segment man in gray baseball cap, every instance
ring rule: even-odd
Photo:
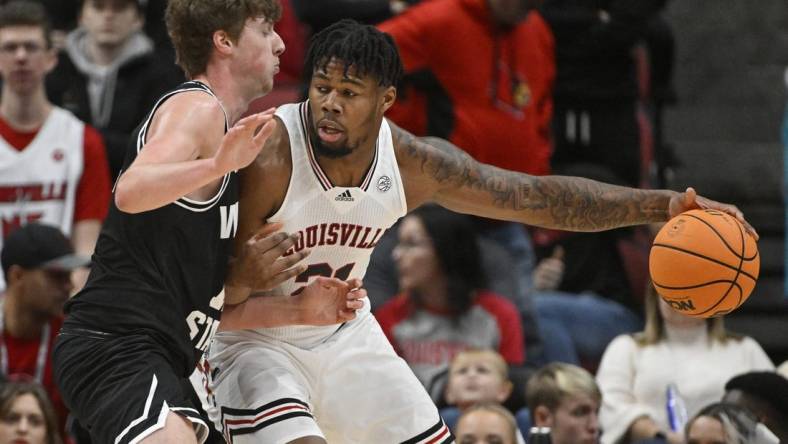
[[[52,226],[31,223],[23,226],[10,233],[4,240],[0,260],[7,285],[4,297],[0,301],[0,371],[5,375],[24,375],[35,379],[44,386],[56,409],[62,431],[68,413],[52,376],[51,355],[52,343],[62,324],[62,314],[63,306],[73,289],[71,273],[74,269],[89,264],[89,258],[76,255],[70,242],[60,230]]]
[[[3,248],[0,256],[3,272],[10,286],[9,275],[11,266],[16,265],[24,269],[38,269],[56,271],[69,271],[89,264],[89,258],[75,254],[72,244],[60,230],[53,226],[31,223],[17,229],[7,236],[3,243]]]

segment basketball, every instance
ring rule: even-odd
[[[736,309],[750,296],[759,275],[760,260],[755,239],[747,233],[740,222],[728,214],[714,210],[691,210],[672,218],[657,234],[650,252],[649,267],[652,281],[659,295],[674,309],[689,316],[705,318],[723,315]]]

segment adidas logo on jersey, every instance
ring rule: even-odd
[[[335,201],[341,201],[350,202],[354,201],[354,199],[351,195],[350,190],[346,190],[339,195],[335,197]]]

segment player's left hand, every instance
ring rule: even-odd
[[[361,288],[362,284],[361,279],[351,279],[344,281],[335,278],[317,277],[314,281],[305,287],[299,294],[290,297],[297,306],[300,314],[299,324],[306,325],[328,325],[337,324],[355,319],[357,310],[363,308],[363,299],[367,294],[366,290]]]
[[[755,229],[746,221],[742,212],[734,205],[722,203],[697,195],[695,188],[688,187],[684,193],[678,193],[671,198],[669,204],[669,216],[672,218],[686,211],[694,209],[712,209],[724,212],[734,217],[744,226],[746,231],[750,234],[758,241],[759,237]]]

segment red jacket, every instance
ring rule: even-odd
[[[398,46],[407,74],[428,72],[436,78],[448,98],[448,103],[427,105],[425,94],[410,87],[400,92],[400,98],[387,116],[416,135],[433,135],[444,136],[482,162],[508,169],[536,174],[548,174],[551,149],[549,132],[552,109],[552,86],[555,75],[554,40],[549,28],[537,12],[532,12],[514,28],[504,30],[494,25],[485,0],[432,0],[410,8],[403,14],[381,24],[379,29],[392,35]],[[434,97],[435,89],[426,93]]]

